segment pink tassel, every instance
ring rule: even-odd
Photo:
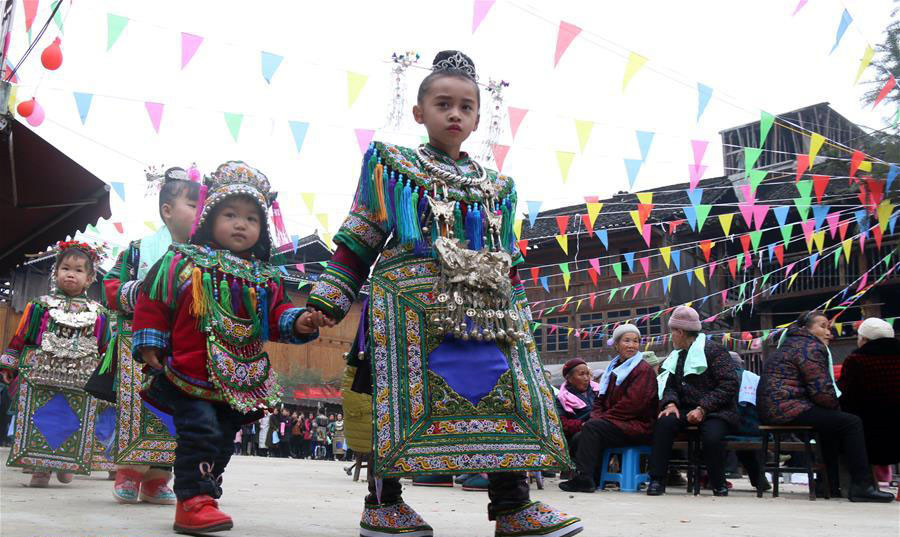
[[[47,329],[49,322],[50,317],[49,312],[45,312],[42,318],[41,324],[40,331],[37,338],[36,343],[39,347],[42,343],[42,338],[44,333]]]
[[[276,199],[272,203],[272,216],[276,232],[277,245],[276,249],[291,242],[287,234],[279,204]]]
[[[202,214],[206,201],[208,190],[206,185],[201,184],[199,188],[199,192],[196,211],[195,216],[191,231],[191,236],[193,237],[199,225],[200,218]]]
[[[201,182],[201,176],[196,164],[192,164],[187,173],[188,177],[191,181],[197,182]]]

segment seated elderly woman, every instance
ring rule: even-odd
[[[577,440],[576,435],[581,432],[583,424],[589,419],[600,385],[593,381],[591,371],[583,359],[575,358],[566,362],[562,370],[562,374],[565,379],[556,396],[556,406],[570,450],[574,453]]]
[[[894,328],[887,322],[878,318],[869,318],[862,322],[858,329],[858,348],[844,360],[838,385],[842,393],[839,399],[842,410],[860,417],[862,421],[869,464],[885,466],[900,462],[900,374],[900,340],[895,339]]]
[[[868,464],[862,421],[855,415],[839,410],[840,390],[835,386],[832,361],[828,345],[832,337],[830,322],[822,312],[812,311],[802,315],[783,335],[777,350],[766,359],[758,388],[757,402],[763,424],[811,426],[818,431],[833,495],[839,495],[838,452],[843,451],[848,463],[851,479],[848,497],[853,502],[892,502],[894,495],[879,491],[875,488]]]
[[[696,309],[681,305],[672,313],[668,324],[675,349],[664,362],[658,380],[661,411],[654,427],[649,473],[651,481],[647,491],[650,496],[664,495],[669,460],[676,435],[690,425],[698,426],[709,477],[709,482],[715,496],[728,496],[725,478],[725,436],[738,426],[737,400],[739,381],[734,362],[728,352],[701,332],[702,326]]]
[[[639,352],[640,332],[634,325],[624,324],[614,330],[612,341],[618,354],[609,364],[600,379],[598,393],[588,420],[583,426],[579,435],[575,455],[577,471],[573,479],[559,483],[560,489],[571,492],[594,492],[596,488],[594,477],[603,452],[607,448],[646,443],[649,441],[658,404],[655,372]]]

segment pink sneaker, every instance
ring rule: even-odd
[[[140,500],[149,503],[161,505],[172,505],[176,504],[177,499],[173,491],[168,485],[169,478],[160,478],[156,479],[146,480],[141,483]]]
[[[28,487],[37,488],[44,488],[48,487],[51,476],[51,472],[39,471],[34,470],[31,474],[31,479]]]
[[[138,495],[140,484],[143,474],[134,470],[128,469],[119,469],[116,473],[116,478],[113,489],[113,496],[119,503],[134,504],[139,502]]]

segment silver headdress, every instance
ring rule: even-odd
[[[433,71],[445,71],[462,74],[476,82],[479,80],[474,66],[462,53],[457,51],[456,53],[435,63],[432,68]]]

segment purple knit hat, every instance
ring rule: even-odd
[[[670,329],[676,328],[688,331],[697,332],[702,331],[702,326],[700,321],[698,312],[689,306],[679,306],[674,311],[670,317],[668,323]]]

